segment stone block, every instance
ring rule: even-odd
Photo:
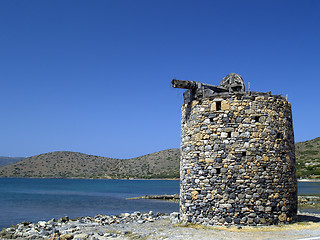
[[[196,136],[195,136],[197,141],[203,140],[202,139],[203,137],[201,133],[197,133]]]
[[[230,110],[230,106],[229,101],[225,100],[224,99],[221,103],[221,110]]]
[[[230,127],[228,127],[223,130],[226,132],[233,132],[234,130],[234,128]]]
[[[206,158],[205,161],[206,163],[210,163],[214,162],[214,160],[210,158]]]
[[[226,132],[221,132],[221,138],[227,138],[228,137],[228,133]]]
[[[192,199],[198,199],[199,192],[197,191],[192,191],[191,193]]]
[[[287,220],[287,215],[285,213],[281,213],[283,214],[280,214],[278,218],[280,222],[283,222]]]
[[[265,211],[266,213],[271,212],[272,208],[268,206],[268,207],[265,208]]]
[[[239,136],[239,132],[232,132],[231,135],[231,137],[235,138]]]
[[[241,209],[242,214],[243,213],[251,211],[250,210],[250,209],[246,207],[242,208]]]
[[[202,122],[205,124],[209,124],[210,123],[210,119],[206,119]]]
[[[232,208],[232,205],[230,204],[220,204],[220,207],[223,208]]]

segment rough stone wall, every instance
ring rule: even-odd
[[[288,223],[296,221],[297,203],[297,187],[291,105],[283,97],[262,93],[246,93],[244,94],[217,94],[210,99],[196,100],[182,106],[181,133],[181,159],[180,174],[181,178],[180,193],[180,211],[182,222],[209,224],[236,224],[247,225]]]

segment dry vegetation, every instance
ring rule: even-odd
[[[146,155],[137,158],[129,159],[116,159],[96,156],[73,152],[63,151],[42,154],[23,159],[23,160],[7,166],[0,167],[0,177],[21,177],[66,178],[179,178],[179,149],[170,149]]]
[[[0,167],[0,177],[36,177],[59,178],[150,178],[179,178],[179,162],[180,156],[179,149],[170,149],[130,159],[116,159],[90,155],[80,153],[63,151],[42,154],[24,159],[10,165]],[[320,179],[320,137],[315,139],[303,142],[296,143],[297,174],[299,178]]]
[[[297,173],[299,178],[320,179],[320,137],[319,137],[312,140],[296,143],[296,155],[297,169]]]

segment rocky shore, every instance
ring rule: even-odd
[[[309,208],[320,210],[320,196],[298,196],[298,204],[300,209]]]
[[[131,198],[127,198],[127,200],[142,199],[161,200],[170,201],[176,202],[179,202],[180,199],[179,194],[175,194],[171,195],[163,194],[165,195],[147,195],[136,197]]]
[[[124,224],[129,224],[134,222],[138,224],[142,224],[148,222],[154,222],[161,219],[168,218],[168,215],[158,213],[154,215],[152,211],[148,213],[141,213],[137,211],[131,214],[127,213],[124,213],[117,216],[98,215],[94,217],[81,217],[74,219],[69,219],[69,217],[63,217],[57,220],[53,219],[47,221],[39,221],[38,223],[24,222],[8,228],[4,228],[0,233],[0,237],[3,239],[51,239],[53,240],[58,239],[62,240],[75,239],[87,239],[98,240],[121,237],[125,235],[130,235],[130,232],[125,230],[121,231],[110,231],[105,227],[115,224],[119,225]]]
[[[273,226],[256,226],[247,227],[239,225],[235,226],[226,225],[222,226],[184,225],[180,224],[179,213],[163,214],[150,212],[146,213],[136,212],[110,216],[104,215],[98,215],[94,217],[81,217],[74,219],[70,219],[66,216],[59,219],[52,219],[48,221],[40,221],[37,223],[25,222],[3,229],[0,233],[0,239],[42,239],[53,240],[86,239],[93,240],[116,239],[244,239],[272,239],[283,239],[283,235],[288,239],[294,239],[306,237],[320,237],[320,214],[302,213],[298,213],[298,222],[294,224]],[[320,209],[320,196],[299,196],[298,202],[301,209]],[[148,195],[135,198],[136,199],[151,199],[177,201],[178,194],[173,195]]]
[[[98,215],[94,217],[82,217],[75,219],[70,219],[67,217],[63,217],[57,220],[53,219],[49,221],[40,221],[36,223],[23,222],[14,226],[3,229],[0,233],[0,239],[33,239],[62,240],[77,239],[81,240],[85,239],[92,240],[119,239],[219,239],[297,239],[309,237],[320,237],[320,215],[301,213],[298,216],[298,223],[286,225],[245,227],[243,226],[213,226],[191,225],[182,225],[178,223],[179,217],[179,213],[171,213],[170,216],[166,214],[155,213],[151,212],[145,213],[135,212],[131,214],[125,213],[115,216]]]

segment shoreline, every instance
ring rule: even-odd
[[[91,178],[73,177],[64,178],[60,177],[4,177],[0,176],[0,178],[7,179],[75,179],[94,180],[165,180],[176,181],[180,181],[180,179],[178,178],[138,178]],[[298,179],[297,182],[320,182],[320,179]]]
[[[301,182],[320,182],[320,179],[299,179],[296,181]]]
[[[62,239],[96,239],[100,240],[111,239],[184,239],[188,240],[195,239],[215,239],[219,240],[232,239],[250,239],[254,240],[261,239],[272,239],[277,240],[288,239],[300,239],[308,237],[320,237],[320,214],[314,214],[303,212],[298,212],[298,220],[296,223],[265,226],[217,225],[208,225],[191,224],[185,225],[175,222],[178,213],[164,214],[154,214],[151,210],[149,213],[143,213],[137,212],[131,213],[123,213],[119,215],[97,215],[94,217],[79,217],[75,219],[70,219],[66,216],[57,220],[41,221],[34,223],[23,222],[11,227],[3,229],[0,233],[0,239],[49,239],[53,240]]]
[[[1,177],[0,175],[0,179],[75,179],[92,180],[131,180],[164,180],[177,181],[181,180],[178,178],[149,178],[151,179],[145,178],[91,178],[73,177],[68,178],[56,177]]]

